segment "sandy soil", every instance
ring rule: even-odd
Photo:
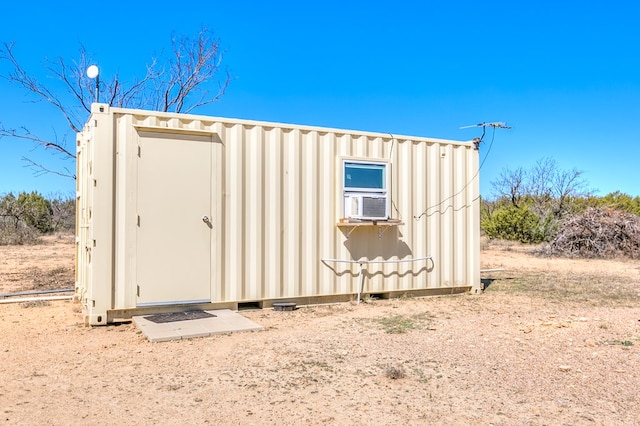
[[[482,249],[483,268],[506,268],[486,275],[487,290],[481,295],[379,300],[358,305],[351,303],[301,308],[293,312],[245,311],[241,314],[266,327],[264,331],[154,344],[147,341],[131,323],[95,328],[84,327],[78,304],[69,301],[0,305],[0,419],[6,424],[280,424],[383,424],[608,425],[640,425],[640,263],[628,261],[555,260],[535,257],[519,246],[489,245]],[[73,284],[73,238],[54,238],[37,247],[0,247],[0,293],[39,287],[35,275],[55,279],[62,288]],[[588,285],[617,288],[614,293],[595,293]]]
[[[69,288],[74,287],[75,276],[74,267],[75,252],[74,247],[75,236],[67,234],[48,236],[42,238],[42,243],[35,246],[28,245],[20,246],[6,246],[0,245],[0,294],[23,291]]]

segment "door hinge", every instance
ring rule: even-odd
[[[141,147],[142,146],[138,145],[137,150],[137,156],[140,157],[141,157]]]
[[[136,291],[137,297],[140,297],[140,287],[139,285],[135,286],[137,287]]]
[[[140,217],[141,216],[137,215],[137,225],[139,228],[140,224]]]

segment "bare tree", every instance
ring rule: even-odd
[[[487,205],[481,212],[483,227],[488,236],[513,239],[525,242],[547,240],[553,236],[559,224],[578,208],[575,199],[588,196],[590,192],[582,172],[576,169],[562,170],[554,159],[546,157],[539,160],[529,169],[518,168],[513,170],[507,168],[502,171],[498,179],[493,182],[495,200],[483,202]]]
[[[549,157],[545,157],[538,160],[527,173],[527,194],[535,199],[541,200],[547,202],[554,197],[553,190],[554,182],[559,171],[559,168],[556,161]]]
[[[504,169],[498,179],[493,182],[494,193],[499,198],[509,199],[514,207],[519,207],[522,200],[526,200],[534,211],[542,218],[551,215],[558,218],[565,212],[571,199],[588,195],[590,192],[587,187],[587,183],[583,176],[583,172],[576,169],[562,170],[554,159],[546,157],[537,161],[531,169],[526,170],[521,167],[514,170]]]
[[[508,198],[514,207],[518,207],[522,199],[527,193],[526,184],[527,172],[522,167],[518,167],[516,170],[503,169],[498,179],[492,183],[494,190],[499,196]]]
[[[117,73],[107,79],[101,78],[100,97],[111,106],[188,113],[199,107],[218,101],[223,95],[231,80],[229,73],[221,67],[223,54],[220,48],[220,40],[205,27],[193,38],[182,35],[172,36],[172,52],[167,60],[160,55],[147,63],[145,76],[128,82],[123,81]],[[70,132],[75,142],[75,134],[81,130],[94,100],[94,81],[85,74],[88,66],[94,62],[92,56],[80,45],[77,59],[71,62],[61,57],[44,60],[44,70],[62,84],[63,91],[57,91],[40,81],[24,68],[14,54],[14,43],[3,43],[0,47],[0,61],[8,62],[12,68],[4,77],[10,82],[20,87],[40,101],[53,106],[64,118],[68,128],[63,132],[54,131],[51,137],[34,134],[25,126],[13,128],[0,123],[0,138],[11,138],[32,143],[37,147],[49,150],[67,160],[75,160],[75,150],[67,148]],[[75,178],[75,174],[67,169],[53,170],[28,158],[22,158],[35,170],[36,174],[49,173]]]
[[[588,190],[586,180],[582,177],[583,172],[575,169],[569,170],[562,170],[557,173],[553,182],[552,190],[557,201],[554,213],[557,216],[561,214],[565,211],[571,199],[591,195],[592,191]]]

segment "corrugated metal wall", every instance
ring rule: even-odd
[[[433,256],[433,262],[367,265],[365,269],[364,292],[381,292],[479,285],[479,212],[478,153],[471,144],[440,140],[310,127],[115,109],[110,109],[116,142],[115,164],[122,168],[135,168],[135,129],[213,134],[212,255],[212,301],[243,301],[352,293],[357,291],[359,265],[324,261],[320,259],[369,260],[391,260]],[[351,228],[338,225],[342,207],[339,160],[343,157],[388,161],[391,165],[392,218],[402,220],[400,225]],[[125,271],[135,269],[135,259],[129,266],[115,265],[114,292],[131,293],[133,288]],[[135,198],[135,185],[117,181],[114,186],[120,194],[111,194],[116,204],[129,203]],[[131,232],[117,231],[115,252],[132,250]],[[134,179],[134,171],[114,170],[113,175],[116,180]],[[126,208],[114,205],[114,227],[121,229],[117,224]],[[130,305],[134,297],[124,296],[115,305]],[[99,129],[93,138],[102,137]],[[111,306],[120,309],[135,306]]]

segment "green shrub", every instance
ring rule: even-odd
[[[494,239],[501,239],[518,241],[524,243],[539,243],[548,240],[551,226],[549,221],[544,221],[527,206],[516,207],[511,205],[500,207],[490,214],[484,215],[481,222],[483,230],[488,237]]]
[[[631,197],[630,195],[616,191],[601,197],[592,196],[576,200],[575,204],[578,208],[577,211],[584,211],[589,208],[600,208],[605,207],[634,214],[640,217],[640,197]]]
[[[37,242],[39,236],[44,233],[53,232],[67,232],[75,230],[75,201],[71,198],[55,197],[50,200],[35,192],[24,192],[17,195],[10,193],[0,196],[0,245],[11,244],[29,244]]]
[[[41,195],[35,192],[28,193],[24,192],[18,195],[17,202],[19,207],[23,215],[22,217],[27,225],[36,229],[42,233],[48,232],[52,230],[52,217],[53,213],[50,201],[46,199]]]

